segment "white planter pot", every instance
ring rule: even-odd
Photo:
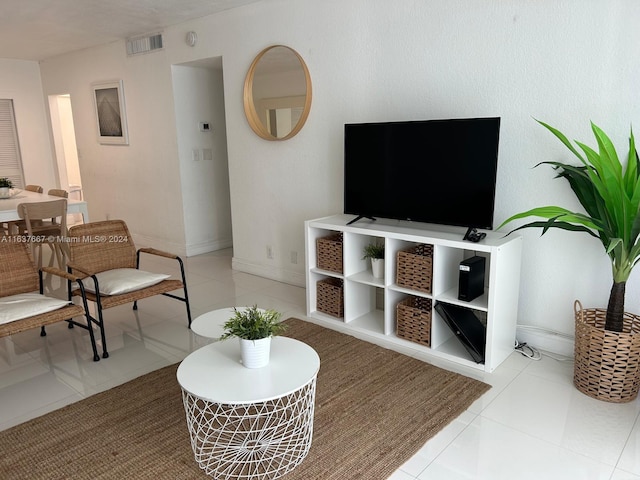
[[[266,366],[269,362],[270,349],[271,341],[271,337],[254,340],[250,340],[240,339],[241,357],[243,365],[247,368],[260,368]]]
[[[9,187],[0,187],[0,198],[8,198],[11,196],[11,192]]]
[[[372,258],[371,260],[373,276],[376,278],[383,278],[384,276],[384,259],[374,259]]]

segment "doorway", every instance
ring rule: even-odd
[[[216,57],[172,66],[172,78],[182,190],[187,257],[229,248],[233,245],[226,131],[226,123],[222,58]]]
[[[56,162],[57,181],[59,188],[69,191],[69,198],[81,200],[83,196],[78,154],[72,111],[70,94],[49,95],[49,103]],[[72,214],[68,220],[69,224],[79,223],[83,220],[80,214]]]

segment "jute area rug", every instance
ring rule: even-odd
[[[319,354],[321,361],[317,384],[313,443],[306,459],[294,470],[283,477],[287,480],[342,480],[349,479],[384,480],[410,458],[425,442],[455,418],[490,387],[485,384],[357,339],[301,320],[289,319],[286,335],[310,344]],[[191,450],[179,385],[176,380],[176,364],[151,373],[0,433],[0,479],[172,479],[209,479],[197,466]]]

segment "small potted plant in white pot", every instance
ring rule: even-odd
[[[223,326],[224,333],[219,340],[223,340],[233,337],[238,337],[240,341],[242,364],[248,368],[261,368],[269,363],[270,346],[272,337],[283,333],[288,326],[280,322],[281,313],[271,310],[263,310],[254,305],[253,307],[243,308],[234,308],[234,315]]]
[[[363,259],[371,259],[372,271],[374,278],[384,278],[384,257],[385,249],[384,245],[376,242],[372,242],[364,247],[363,252]]]
[[[1,177],[0,180],[0,198],[7,198],[11,196],[11,190],[13,187],[12,181],[9,178],[5,177]]]

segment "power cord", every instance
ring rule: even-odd
[[[532,360],[536,360],[536,361],[540,360],[542,356],[540,352],[535,348],[530,346],[526,343],[521,343],[516,340],[514,347],[515,351]]]
[[[523,355],[538,361],[542,355],[560,362],[574,362],[573,356],[567,356],[559,354],[555,354],[542,350],[539,351],[533,347],[530,346],[525,343],[519,343],[516,338],[515,345],[515,350]],[[573,342],[574,340],[574,336],[563,332],[534,326],[517,324],[517,328],[527,331],[540,332],[554,336]]]

